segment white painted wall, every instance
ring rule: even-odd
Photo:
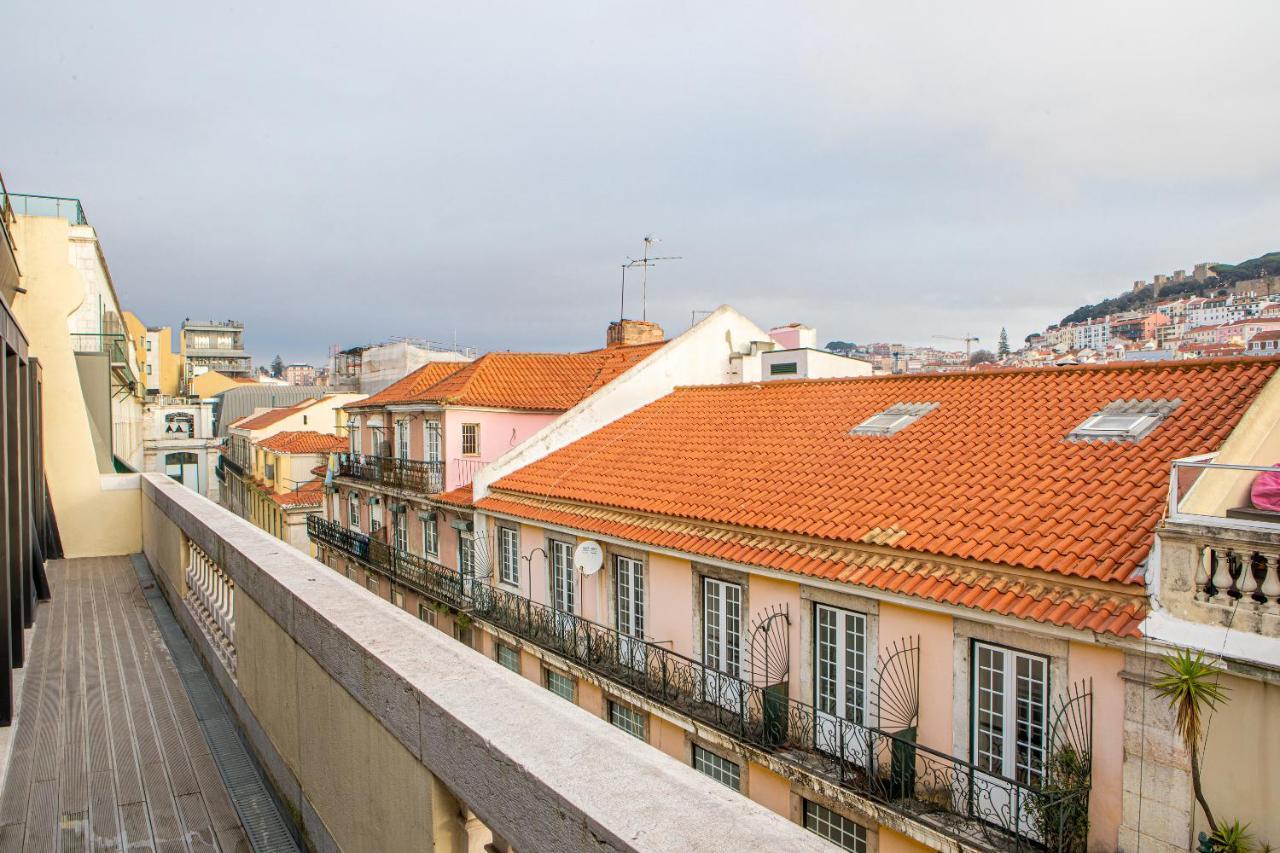
[[[697,324],[572,408],[478,473],[472,482],[476,501],[487,495],[489,485],[509,473],[525,466],[668,394],[679,385],[720,384],[739,381],[732,356],[750,352],[752,342],[769,341],[767,332],[731,307],[724,304]]]

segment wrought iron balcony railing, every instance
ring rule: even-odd
[[[1050,766],[1038,769],[1036,782],[1020,781],[989,772],[966,760],[915,743],[915,719],[899,731],[890,731],[826,713],[786,695],[786,683],[762,687],[656,644],[460,575],[434,562],[395,549],[316,516],[307,521],[312,539],[337,549],[448,605],[467,608],[472,618],[504,630],[710,727],[924,822],[948,835],[998,849],[1083,851],[1087,829],[1090,753],[1088,728],[1080,720],[1090,699],[1087,693],[1074,691],[1055,713]]]
[[[307,520],[309,537],[314,541],[337,549],[376,569],[396,582],[402,583],[420,593],[459,609],[471,607],[471,601],[467,592],[472,583],[459,574],[427,558],[394,548],[386,543],[319,517],[312,514]]]
[[[434,494],[444,491],[444,461],[425,461],[382,456],[364,456],[353,454],[343,454],[339,456],[338,475],[380,484],[389,487],[422,494]]]

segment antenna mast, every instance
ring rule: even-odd
[[[650,257],[648,253],[652,244],[660,241],[651,233],[644,236],[644,252],[641,259],[635,259],[628,256],[628,260],[622,267],[621,301],[620,320],[625,319],[625,289],[626,273],[629,268],[638,266],[643,268],[642,287],[642,320],[647,320],[647,269],[658,261],[673,260],[680,260],[683,256]]]

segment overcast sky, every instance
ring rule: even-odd
[[[179,324],[184,317],[242,318],[255,357],[321,361],[333,343],[349,346],[406,334],[492,349],[559,350],[597,346],[618,310],[620,266],[653,231],[661,254],[684,257],[650,271],[648,313],[673,335],[689,326],[691,311],[731,303],[762,325],[806,321],[826,340],[931,342],[933,335],[978,335],[992,349],[1002,325],[1014,340],[1139,279],[1206,260],[1232,262],[1280,248],[1280,3],[1251,3],[723,3],[425,3],[64,3],[43,1],[7,5],[0,165],[11,191],[79,196],[99,234],[123,303],[150,324]],[[629,278],[627,316],[639,316],[639,277]]]

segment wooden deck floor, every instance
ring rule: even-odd
[[[159,851],[249,851],[249,843],[212,758],[191,704],[141,590],[129,557],[51,561],[48,566],[54,601],[40,605],[11,755],[0,801],[0,851],[100,850]]]

